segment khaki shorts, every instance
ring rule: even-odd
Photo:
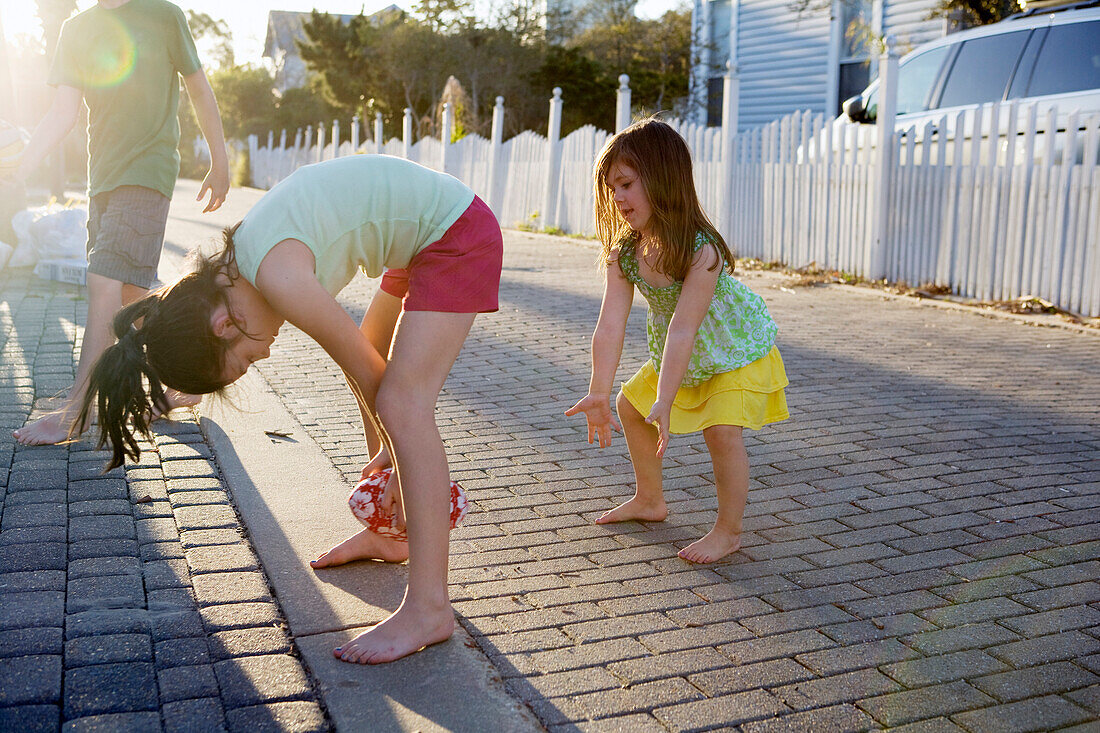
[[[122,186],[92,197],[89,203],[88,236],[87,250],[89,263],[88,272],[121,282],[147,289],[153,284],[162,247],[170,199],[155,190],[140,186]]]

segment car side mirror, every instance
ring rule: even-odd
[[[856,95],[843,102],[842,107],[844,113],[852,122],[866,124],[874,121],[868,114],[861,95]]]

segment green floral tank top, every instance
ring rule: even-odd
[[[747,365],[767,355],[776,343],[777,327],[762,298],[727,272],[723,264],[710,306],[698,330],[688,368],[681,386],[690,387],[701,384],[717,374],[734,370]],[[653,287],[640,276],[635,248],[636,240],[630,239],[620,243],[618,263],[625,277],[638,288],[648,302],[647,329],[648,350],[655,370],[659,373],[669,326],[684,284],[680,281],[661,288]],[[696,237],[694,248],[697,252],[708,240],[701,231]]]

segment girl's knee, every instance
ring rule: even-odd
[[[719,448],[726,449],[743,449],[743,427],[734,425],[714,425],[703,430],[704,439],[712,451]]]
[[[426,400],[423,394],[396,381],[388,381],[384,379],[376,396],[375,408],[379,418],[387,431],[399,429],[402,425],[430,420],[434,420],[434,401]]]
[[[620,391],[616,398],[616,408],[621,420],[632,419],[630,418],[642,419],[642,416],[626,396],[624,392]]]

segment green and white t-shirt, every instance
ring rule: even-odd
[[[716,374],[732,371],[747,365],[767,355],[775,345],[777,327],[762,299],[730,274],[723,264],[709,308],[698,330],[688,368],[681,386],[690,387],[704,383]],[[668,331],[683,285],[680,281],[659,289],[652,286],[639,275],[634,239],[628,239],[620,244],[618,263],[625,277],[638,288],[648,302],[647,329],[648,350],[655,370],[659,373]],[[697,251],[709,241],[701,231],[696,237],[693,248]]]

